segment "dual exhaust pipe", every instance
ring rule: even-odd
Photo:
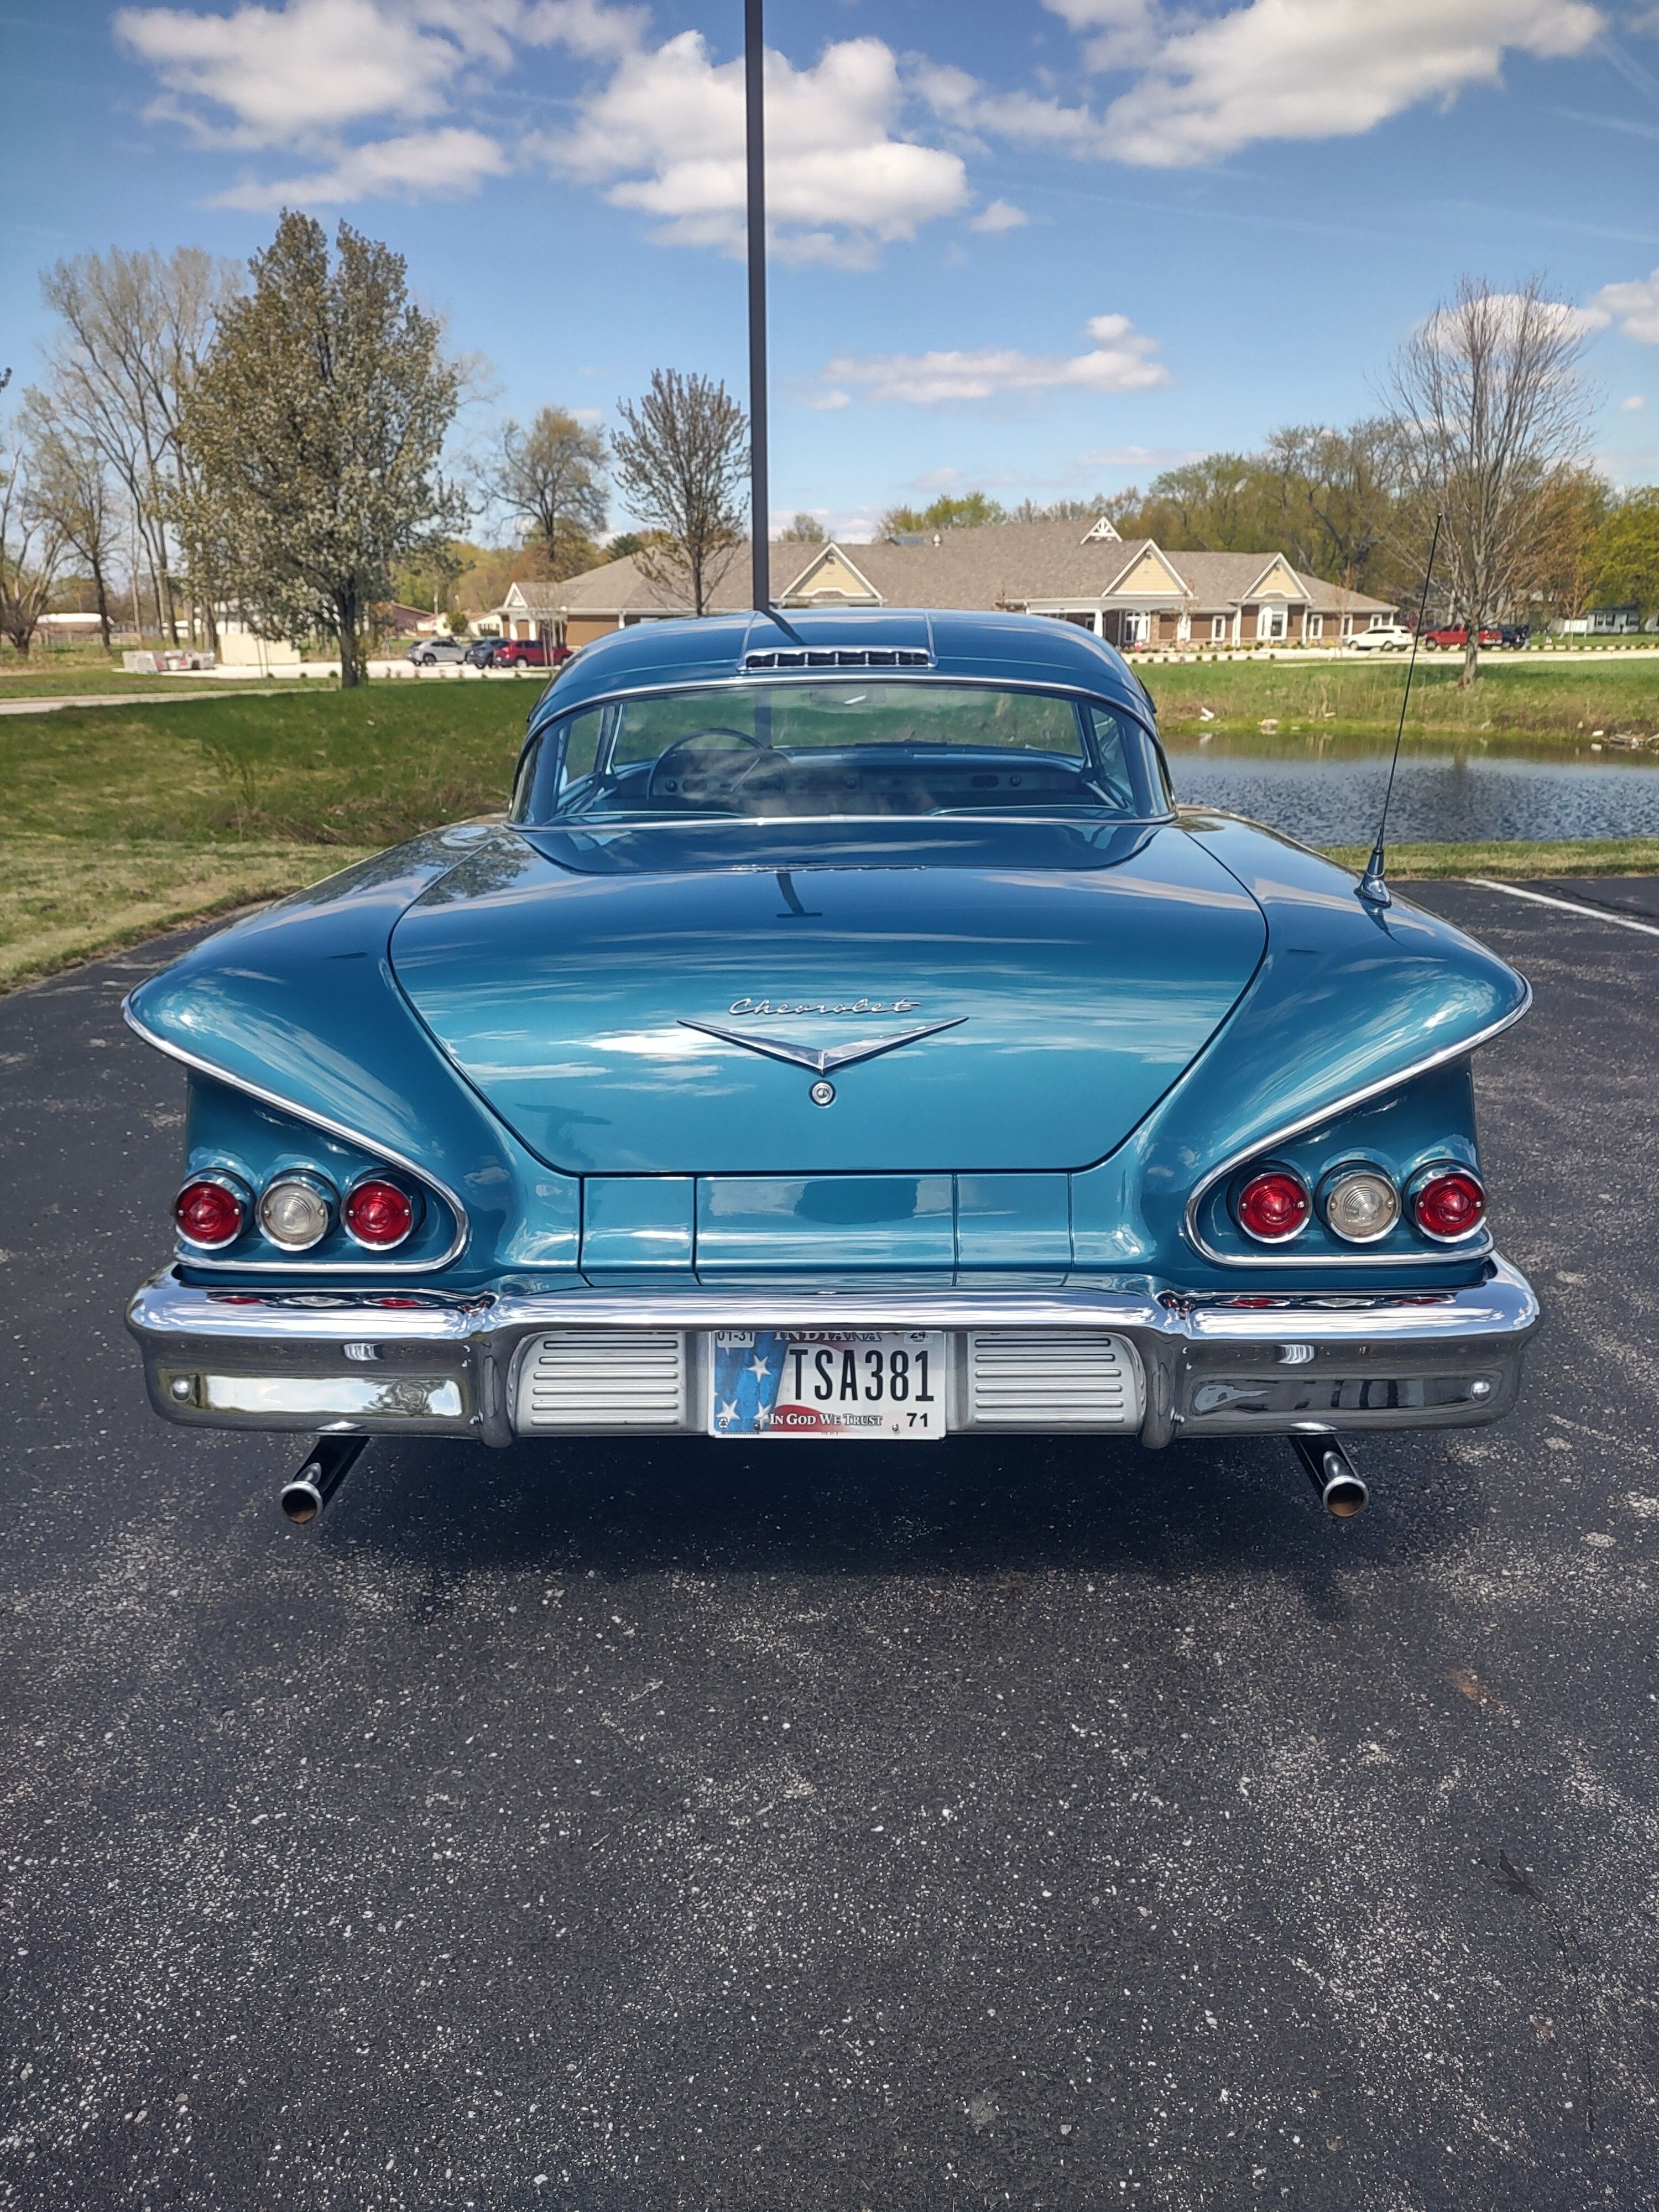
[[[368,1442],[362,1436],[328,1435],[319,1437],[306,1461],[279,1492],[282,1511],[292,1522],[306,1525],[316,1519],[344,1480]],[[1323,1507],[1334,1517],[1346,1520],[1360,1514],[1369,1503],[1369,1489],[1336,1437],[1328,1435],[1293,1436],[1291,1443]]]

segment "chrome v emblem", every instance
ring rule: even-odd
[[[963,1017],[919,1026],[895,1034],[817,1049],[785,1038],[732,1030],[682,1018],[679,1025],[777,1060],[804,1067],[823,1078],[836,1069],[878,1056],[920,1039],[962,1024],[969,1018]]]

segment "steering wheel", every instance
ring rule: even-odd
[[[725,726],[711,726],[680,736],[665,747],[653,766],[645,791],[647,800],[669,796],[696,799],[733,794],[764,755],[773,750],[752,735]],[[731,757],[725,747],[704,762],[698,762],[694,755],[682,766],[678,758],[710,738],[731,740],[757,757],[744,763],[734,774],[721,775],[721,761]]]

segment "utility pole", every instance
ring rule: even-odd
[[[769,497],[768,465],[765,182],[764,178],[763,0],[744,0],[747,203],[746,210],[748,283],[752,592],[754,608],[763,612],[769,608]]]

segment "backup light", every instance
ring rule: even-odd
[[[285,1250],[301,1251],[313,1248],[326,1235],[333,1219],[334,1193],[314,1176],[295,1174],[279,1177],[267,1187],[258,1202],[258,1216],[260,1227],[270,1242]]]
[[[1414,1185],[1412,1194],[1413,1213],[1421,1231],[1434,1241],[1447,1243],[1462,1240],[1480,1228],[1486,1211],[1485,1192],[1479,1180],[1470,1170],[1455,1167],[1442,1167],[1431,1170]]]
[[[1237,1202],[1237,1218],[1247,1234],[1260,1242],[1279,1243],[1294,1237],[1306,1225],[1312,1207],[1307,1187],[1299,1176],[1286,1170],[1270,1170],[1252,1176],[1239,1193]]]
[[[402,1188],[383,1178],[369,1177],[356,1185],[344,1201],[343,1219],[348,1231],[358,1243],[378,1250],[387,1250],[402,1243],[412,1231],[416,1220],[413,1200]]]
[[[1337,1172],[1321,1194],[1324,1218],[1333,1234],[1345,1242],[1359,1244],[1372,1243],[1389,1235],[1401,1217],[1401,1205],[1399,1194],[1390,1178],[1376,1168],[1358,1167]]]
[[[218,1249],[231,1243],[240,1235],[247,1220],[250,1206],[248,1193],[235,1178],[212,1173],[191,1179],[178,1194],[173,1210],[175,1223],[182,1240],[203,1249]]]

